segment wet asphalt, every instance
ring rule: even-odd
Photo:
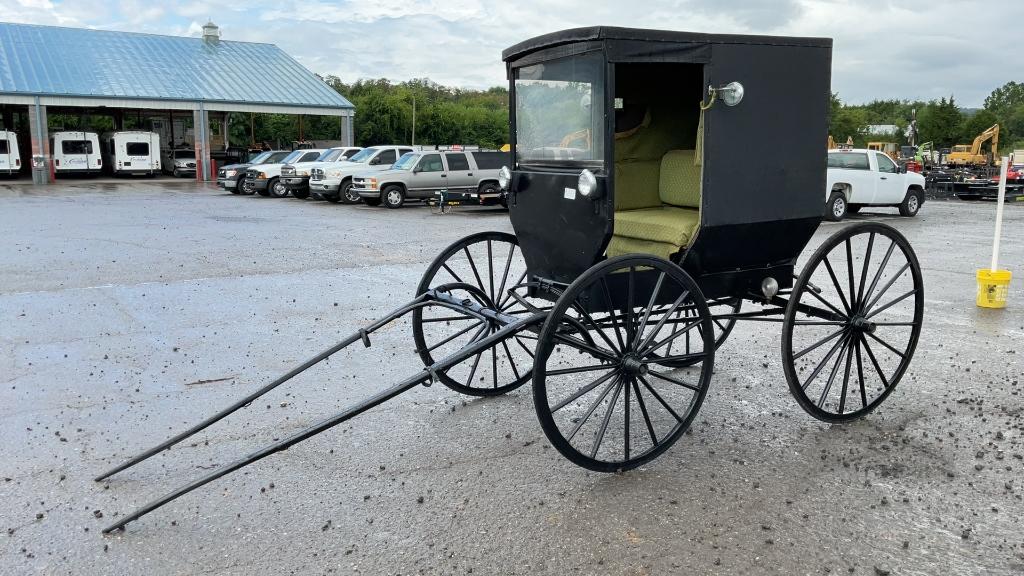
[[[691,431],[657,461],[625,474],[602,475],[579,469],[550,448],[536,420],[528,385],[498,399],[471,399],[439,386],[414,390],[350,422],[214,482],[106,537],[100,530],[135,507],[420,370],[408,324],[399,322],[375,334],[371,348],[352,347],[180,446],[100,483],[91,478],[254,389],[409,298],[432,255],[459,237],[481,230],[512,230],[503,210],[463,209],[441,216],[422,206],[398,210],[232,195],[190,183],[65,183],[44,191],[25,186],[0,186],[0,528],[0,574],[868,574],[1024,574],[1024,205],[1007,206],[1003,239],[1005,267],[1016,273],[1005,311],[976,308],[974,270],[988,264],[994,204],[930,201],[913,220],[884,208],[854,217],[893,224],[911,240],[925,271],[926,323],[910,372],[880,409],[858,423],[830,426],[811,419],[791,399],[781,370],[779,333],[774,327],[740,324],[717,355],[711,391]],[[822,224],[812,246],[845,224]]]

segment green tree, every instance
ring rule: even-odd
[[[938,101],[931,101],[918,112],[918,120],[919,142],[933,141],[937,147],[947,147],[955,144],[960,135],[963,114],[956,105],[954,97],[952,96],[948,99],[942,98]]]
[[[970,143],[980,134],[992,126],[998,123],[998,119],[994,113],[986,109],[982,109],[974,114],[963,118],[960,132],[959,143],[965,144]]]
[[[1008,118],[1019,108],[1024,105],[1024,84],[1011,81],[994,90],[984,101],[984,108],[1000,118]]]

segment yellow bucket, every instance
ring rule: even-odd
[[[987,308],[1004,308],[1006,305],[1009,286],[1011,279],[1011,272],[1007,270],[999,270],[981,269],[977,271],[977,277],[978,287],[976,300],[977,306]]]

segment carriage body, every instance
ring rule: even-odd
[[[514,162],[509,187],[510,217],[532,278],[541,286],[564,287],[595,263],[616,253],[645,252],[669,258],[694,277],[708,298],[746,295],[758,289],[764,277],[773,277],[782,289],[792,284],[794,263],[822,219],[821,192],[825,184],[826,159],[817,143],[826,137],[829,107],[831,39],[698,34],[595,26],[553,33],[519,43],[503,52],[509,76],[511,135]],[[736,107],[709,99],[709,90],[732,82],[742,83],[746,94]],[[578,179],[585,168],[596,177],[597,189],[587,197],[578,192]],[[704,100],[711,103],[701,119]]]

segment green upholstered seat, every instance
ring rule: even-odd
[[[659,204],[650,197],[650,183],[655,172],[651,162],[628,162],[629,176],[621,182],[618,178],[627,163],[616,164],[616,211],[614,215],[614,234],[606,252],[609,257],[630,253],[645,253],[667,258],[689,244],[700,226],[701,167],[694,163],[694,150],[675,150],[667,152],[657,165],[658,184],[657,188]]]

